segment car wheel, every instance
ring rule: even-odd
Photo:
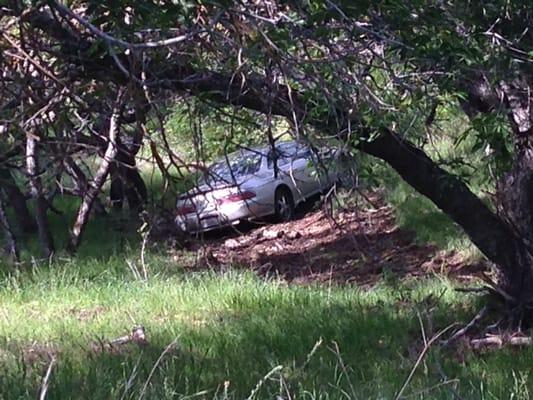
[[[294,201],[292,195],[288,189],[284,188],[277,188],[275,195],[275,217],[278,222],[285,222],[290,220],[293,218],[294,210]]]

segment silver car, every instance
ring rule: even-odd
[[[336,174],[331,166],[336,154],[335,150],[325,149],[314,152],[305,144],[293,140],[276,144],[275,148],[269,147],[243,149],[228,155],[209,166],[195,188],[178,198],[176,224],[183,232],[198,233],[233,225],[243,220],[250,220],[273,215],[280,221],[290,220],[293,216],[295,206],[306,199],[329,188],[336,179]]]

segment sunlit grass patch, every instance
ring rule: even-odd
[[[169,265],[158,255],[149,255],[149,277],[147,281],[135,279],[124,262],[124,255],[97,261],[71,262],[3,278],[0,291],[1,310],[0,315],[0,396],[7,399],[35,397],[50,357],[57,358],[48,394],[50,399],[79,398],[138,398],[142,392],[147,399],[182,398],[196,394],[198,398],[246,398],[258,386],[255,398],[305,398],[335,399],[342,398],[392,398],[402,385],[421,349],[422,335],[417,313],[424,317],[428,308],[435,307],[430,317],[436,331],[455,321],[466,320],[478,306],[478,302],[455,293],[451,282],[439,279],[404,282],[385,280],[369,291],[353,287],[289,286],[282,281],[260,279],[252,274],[229,271],[223,274],[210,272],[186,274]],[[482,392],[502,398],[513,390],[524,392],[519,382],[531,378],[525,374],[533,356],[529,349],[518,356],[506,351],[481,357],[468,353],[463,362],[457,362],[453,353],[443,355],[446,374],[459,380],[455,385],[466,398],[478,398]],[[117,351],[99,350],[99,344],[128,333],[134,325],[143,325],[148,335],[148,344],[144,346],[129,344]],[[422,391],[441,382],[430,356],[427,362],[417,370],[406,394]],[[445,384],[413,398],[451,398]],[[172,347],[157,361],[169,344],[177,341]]]

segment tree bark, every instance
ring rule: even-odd
[[[19,253],[16,240],[12,230],[11,225],[7,216],[5,205],[3,200],[1,190],[0,192],[0,224],[3,229],[6,242],[6,251],[13,261],[18,262],[19,260]]]
[[[120,149],[117,155],[117,162],[112,165],[112,178],[110,190],[110,197],[114,210],[121,210],[125,199],[127,200],[129,208],[132,212],[141,212],[147,200],[147,188],[142,178],[137,169],[136,164],[135,157],[124,149]]]
[[[68,156],[63,162],[64,165],[68,173],[72,178],[76,187],[74,192],[70,194],[83,198],[87,191],[89,187],[89,183],[84,173],[79,166],[75,163],[73,159]],[[104,206],[98,197],[94,201],[93,207],[98,215],[105,215],[106,211]]]
[[[487,77],[483,75],[477,75],[466,81],[465,88],[468,94],[468,99],[461,104],[467,115],[471,117],[478,113],[488,113],[500,109],[506,110],[515,150],[513,161],[511,168],[497,183],[496,192],[496,205],[499,216],[509,227],[517,239],[513,262],[503,269],[504,277],[503,287],[506,292],[516,299],[518,304],[527,304],[533,302],[533,114],[532,110],[533,101],[530,95],[533,84],[524,76],[508,82],[500,81],[497,87],[491,86]]]
[[[35,203],[35,210],[36,220],[39,238],[44,256],[48,258],[52,256],[55,250],[53,238],[50,231],[47,213],[48,206],[47,201],[42,191],[42,185],[40,175],[37,151],[37,138],[32,134],[27,134],[26,143],[26,167],[30,188],[31,195]]]
[[[12,207],[16,215],[18,224],[24,233],[34,233],[36,230],[36,226],[35,221],[28,208],[26,196],[19,189],[11,173],[8,169],[2,168],[0,171],[0,187],[2,187],[6,195],[7,201],[7,205]]]
[[[119,138],[120,127],[119,122],[123,101],[124,89],[120,88],[110,121],[109,128],[108,143],[107,148],[104,154],[99,167],[93,179],[90,183],[80,205],[75,222],[71,231],[70,238],[67,249],[71,252],[75,252],[78,248],[80,244],[83,232],[87,224],[92,207],[96,198],[100,192],[103,185],[109,173],[111,163],[115,161],[118,151],[118,147],[117,142]]]

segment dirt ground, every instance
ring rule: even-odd
[[[369,194],[373,207],[368,205],[351,210],[344,210],[331,217],[322,209],[306,212],[301,211],[296,219],[286,223],[270,224],[259,227],[243,226],[240,233],[233,230],[206,235],[203,240],[190,242],[187,250],[196,250],[198,258],[185,264],[191,269],[204,268],[222,269],[229,265],[252,269],[261,275],[279,277],[289,282],[302,284],[318,282],[352,283],[360,285],[374,284],[381,275],[388,274],[401,278],[425,276],[435,273],[462,280],[469,280],[482,273],[488,267],[482,263],[469,264],[464,262],[459,254],[441,251],[432,245],[415,244],[414,233],[399,228],[395,222],[392,209],[376,194]],[[178,250],[173,256],[181,257]]]

